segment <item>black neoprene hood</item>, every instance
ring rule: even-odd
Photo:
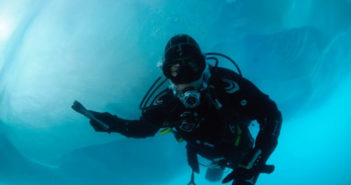
[[[165,48],[164,55],[163,67],[162,67],[164,75],[168,78],[175,84],[182,84],[191,82],[199,79],[201,75],[205,68],[205,59],[201,52],[200,48],[196,41],[188,35],[182,34],[181,35],[177,35],[171,38],[168,42]],[[179,69],[176,76],[173,76],[172,77],[170,67],[176,64],[179,64]]]

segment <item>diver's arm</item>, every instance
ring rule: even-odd
[[[256,140],[254,149],[248,153],[240,163],[238,168],[224,178],[223,182],[225,183],[230,181],[234,179],[237,181],[243,181],[247,184],[254,185],[260,173],[272,173],[274,169],[274,165],[266,165],[266,162],[271,154],[274,150],[277,145],[281,127],[282,122],[282,118],[281,114],[276,105],[268,96],[263,93],[254,85],[246,79],[242,78],[243,79],[238,80],[240,84],[241,90],[245,92],[247,102],[244,109],[248,117],[254,120],[257,120],[260,126],[260,129]]]
[[[119,117],[106,112],[105,113],[101,113],[93,111],[90,111],[96,118],[103,122],[107,124],[110,128],[106,130],[93,120],[90,120],[90,124],[93,126],[96,131],[101,132],[116,132],[121,134],[127,137],[139,138],[143,138],[147,137],[154,136],[160,128],[156,125],[151,123],[152,122],[147,119],[146,119],[145,115],[142,115],[139,120],[128,120],[119,118]]]
[[[219,68],[215,75],[219,75],[223,79],[229,79],[226,81],[233,81],[231,85],[227,85],[231,83],[226,82],[224,86],[229,96],[225,99],[227,103],[229,102],[235,104],[236,107],[238,101],[242,103],[238,109],[240,109],[240,114],[246,115],[247,118],[253,120],[257,120],[260,126],[260,130],[256,139],[256,143],[255,147],[261,149],[264,154],[266,160],[273,151],[277,144],[278,136],[279,136],[282,122],[282,116],[275,103],[265,94],[260,91],[253,83],[248,80],[229,70],[223,68]]]
[[[241,112],[238,114],[242,114],[249,119],[253,120],[257,120],[260,126],[260,130],[258,135],[256,139],[256,143],[255,147],[260,148],[265,155],[266,160],[273,151],[277,144],[277,140],[279,135],[282,122],[282,118],[281,114],[276,105],[268,96],[260,91],[253,83],[230,70],[222,68],[217,68],[217,71],[214,71],[214,76],[218,75],[222,80],[225,79],[230,82],[226,82],[223,86],[227,92],[227,96],[224,103],[228,106],[232,106],[231,104],[235,104],[233,106],[237,106],[238,102],[240,103],[239,107],[236,107]]]
[[[256,138],[254,153],[252,157],[255,155],[259,157],[262,164],[264,164],[274,150],[277,145],[281,127],[282,121],[282,116],[275,103],[265,94],[260,91],[256,86],[246,79],[242,79],[242,86],[247,94],[248,102],[248,115],[253,119],[257,120],[260,126],[259,132]]]

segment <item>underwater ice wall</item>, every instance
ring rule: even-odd
[[[39,179],[44,179],[41,183],[48,184],[46,180],[55,176],[56,182],[70,183],[73,178],[82,177],[84,173],[72,175],[71,171],[78,171],[98,166],[103,171],[112,171],[110,176],[122,170],[131,171],[132,167],[121,168],[117,165],[105,166],[107,162],[103,161],[91,154],[125,142],[140,149],[140,143],[126,140],[122,136],[94,133],[87,120],[72,111],[70,106],[74,100],[78,99],[91,109],[116,113],[125,118],[135,119],[139,117],[138,104],[151,83],[160,73],[155,64],[162,59],[163,47],[170,37],[178,33],[188,33],[198,40],[204,52],[222,52],[234,58],[240,66],[245,77],[251,80],[278,103],[286,121],[282,137],[288,137],[279,144],[289,143],[289,147],[299,150],[299,145],[292,140],[298,132],[289,132],[290,125],[308,124],[307,131],[311,131],[320,124],[321,120],[311,118],[308,122],[297,122],[296,118],[320,109],[328,104],[338,91],[346,91],[341,86],[350,75],[351,11],[351,2],[347,0],[270,0],[264,1],[256,0],[244,1],[240,0],[214,1],[186,0],[154,1],[103,0],[77,1],[61,0],[16,0],[10,1],[0,0],[0,117],[1,151],[5,151],[0,159],[10,161],[0,168],[0,182],[7,182],[11,184],[22,183],[18,179],[38,184]],[[133,158],[138,162],[162,157],[165,161],[174,159],[170,153],[179,153],[177,160],[168,165],[172,166],[181,163],[183,152],[170,135],[163,138],[157,138],[145,141],[151,144],[155,142],[164,147],[154,147],[158,154],[151,153],[145,158]],[[331,118],[337,115],[339,119],[329,121],[335,124],[339,123],[346,128],[345,120],[351,121],[346,112],[340,111],[348,108],[339,105],[334,107],[341,110],[330,113]],[[84,160],[74,164],[83,168],[71,169],[66,168],[81,157],[94,163],[90,166],[84,166]],[[330,134],[322,129],[333,129],[324,126],[320,130],[316,129],[317,136],[329,135],[331,141],[337,138],[337,134]],[[114,148],[109,152],[121,157],[127,153],[136,152],[128,147],[123,147],[124,153]],[[174,178],[186,167],[185,161],[183,166],[164,172]],[[84,182],[77,180],[75,184],[100,181],[104,174],[96,174]],[[345,146],[345,150],[338,148],[338,152],[349,154],[349,145],[345,141],[345,135],[341,133],[340,140]],[[281,152],[277,151],[275,156],[285,162],[288,149],[282,147]],[[131,179],[126,172],[126,179],[120,180],[105,179],[104,183],[109,184],[113,182],[127,182]],[[157,183],[146,177],[143,182],[134,182],[138,184]],[[341,174],[346,167],[340,165],[334,168]],[[287,180],[274,176],[277,184]],[[318,137],[307,132],[305,136],[309,139]],[[25,177],[20,175],[29,171],[35,171]],[[161,173],[165,169],[159,169],[154,173]],[[111,143],[103,148],[101,143]],[[186,184],[188,179],[179,179]],[[349,180],[342,178],[341,183]],[[120,164],[119,160],[111,164]],[[55,165],[47,167],[47,163]],[[325,152],[320,145],[320,151]]]

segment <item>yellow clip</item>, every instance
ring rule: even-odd
[[[184,140],[183,138],[180,138],[176,141],[181,142],[185,141]]]
[[[168,133],[172,131],[172,128],[168,127],[169,128],[165,128],[160,131],[160,134],[163,135]]]

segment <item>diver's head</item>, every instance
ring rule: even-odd
[[[205,58],[202,54],[199,46],[193,38],[189,36],[184,34],[180,34],[173,37],[169,40],[166,46],[164,53],[164,58],[163,62],[162,67],[163,72],[166,77],[171,80],[172,83],[176,85],[181,84],[186,84],[198,80],[201,76],[204,70],[206,65]]]
[[[204,70],[208,68],[206,63],[205,58],[202,54],[199,46],[193,38],[184,34],[180,34],[182,35],[177,35],[171,38],[168,42],[165,49],[164,58],[162,68],[164,74],[171,82],[171,87],[174,93],[183,103],[187,108],[194,108],[200,104],[201,92],[207,88],[207,81],[209,77],[209,71],[210,70]],[[204,73],[207,71],[208,73]]]

